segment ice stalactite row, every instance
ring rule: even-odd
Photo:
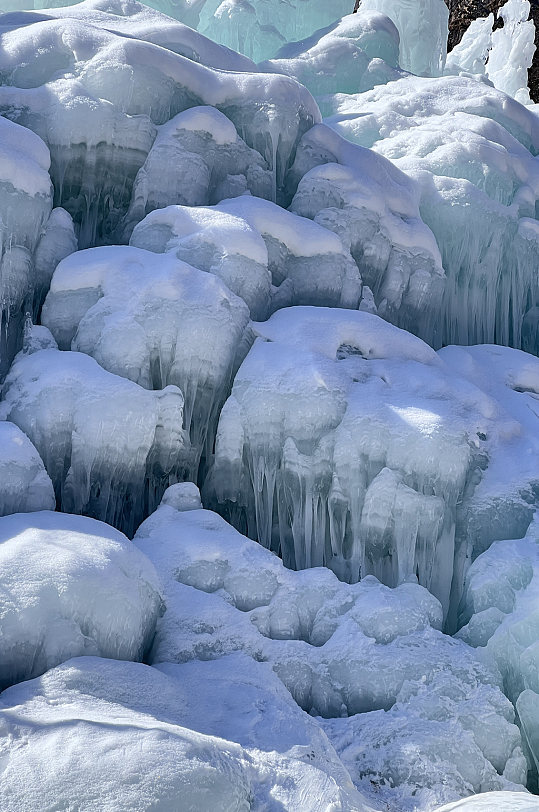
[[[164,172],[158,161],[180,153],[191,162],[206,148],[208,164],[198,158],[202,175],[208,175],[204,199],[166,199],[166,203],[209,203],[221,184],[226,195],[249,189],[279,197],[298,139],[320,116],[317,106],[307,90],[287,76],[216,70],[148,41],[110,31],[107,15],[93,14],[91,2],[86,15],[53,18],[20,26],[8,15],[0,19],[3,46],[0,61],[0,113],[34,131],[46,141],[51,153],[51,175],[55,188],[55,199],[71,213],[78,227],[80,248],[111,240],[131,204],[134,180],[148,157],[149,163],[134,190],[136,201],[149,197]],[[220,120],[217,111],[199,113],[198,123],[191,116],[158,129],[184,110],[205,105],[215,107],[234,124],[237,132],[224,138],[222,125],[216,142],[211,140]],[[179,163],[177,185],[192,181],[184,161]],[[143,175],[151,187],[144,191]],[[154,156],[148,156],[156,140]],[[140,6],[132,5],[135,16]],[[197,182],[202,190],[204,177]],[[153,205],[163,205],[161,197]],[[239,177],[227,179],[231,172]]]
[[[282,556],[287,567],[330,566],[342,579],[353,582],[370,573],[391,586],[415,577],[441,600],[446,614],[460,597],[466,562],[501,534],[507,535],[507,526],[526,530],[537,484],[536,394],[538,390],[539,360],[516,351],[492,348],[492,357],[485,356],[485,381],[473,374],[472,353],[467,366],[437,355],[427,345],[369,313],[309,308],[293,308],[276,312],[268,322],[254,325],[259,336],[236,376],[231,395],[221,413],[216,444],[215,463],[206,486],[207,497],[236,525]],[[458,371],[462,365],[469,381]]]
[[[39,452],[54,486],[57,500],[65,512],[87,514],[132,533],[145,515],[157,504],[166,486],[177,477],[185,442],[182,426],[184,400],[181,391],[174,385],[158,391],[148,391],[137,384],[106,371],[89,355],[44,348],[30,354],[17,356],[4,383],[0,417],[16,424],[30,439]]]
[[[286,570],[277,557],[238,533],[214,513],[198,509],[190,485],[176,485],[168,490],[159,509],[138,529],[134,542],[152,561],[160,577],[167,609],[158,624],[150,660],[156,666],[166,662],[192,664],[199,659],[220,663],[239,652],[272,668],[300,706],[316,717],[352,776],[356,785],[374,807],[400,812],[421,808],[430,809],[455,797],[478,791],[518,788],[526,778],[526,764],[512,707],[500,690],[501,680],[494,667],[483,663],[470,647],[439,632],[443,613],[439,602],[423,588],[411,582],[390,590],[370,576],[357,585],[345,585],[326,569],[313,569],[297,573]]]
[[[134,382],[133,390],[141,399],[141,404],[161,401],[169,406],[156,419],[164,444],[179,442],[183,422],[187,436],[163,468],[163,475],[172,472],[183,478],[196,478],[201,455],[207,456],[213,445],[219,411],[230,389],[232,376],[243,357],[238,357],[249,320],[249,308],[220,279],[188,265],[170,253],[155,254],[136,247],[113,246],[90,249],[75,253],[58,265],[43,310],[43,324],[50,328],[61,350],[73,350],[95,358],[101,368],[113,374]],[[134,483],[140,476],[134,466],[131,479]],[[139,506],[134,508],[139,519],[143,508]],[[145,390],[162,390],[153,395]],[[112,409],[107,419],[114,418]]]

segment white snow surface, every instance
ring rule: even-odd
[[[161,605],[160,586],[153,566],[125,536],[113,528],[89,518],[45,511],[28,514],[21,513],[0,518],[0,570],[2,574],[2,589],[0,593],[0,688],[40,675],[72,656],[95,655],[124,660],[140,660],[151,642]]]
[[[54,510],[56,502],[52,482],[45,469],[43,462],[36,449],[25,434],[13,423],[0,421],[0,516],[13,513],[47,510]]]
[[[198,812],[295,809],[310,812],[369,812],[320,727],[296,706],[268,665],[237,654],[210,663],[163,664],[157,668],[89,656],[71,660],[39,678],[7,690],[0,698],[0,720],[5,733],[0,745],[4,768],[0,781],[0,801],[5,812],[35,811],[45,805],[70,804],[73,798],[84,810],[143,810],[157,808]],[[38,783],[34,775],[43,773]]]
[[[139,529],[133,542],[153,561],[163,585],[166,612],[160,620],[150,659],[154,664],[166,662],[190,663],[196,673],[196,660],[214,660],[239,651],[271,667],[301,707],[316,716],[352,775],[354,782],[374,807],[394,810],[431,809],[442,802],[482,790],[514,788],[525,780],[526,768],[512,706],[499,690],[500,678],[495,669],[474,656],[472,648],[441,633],[442,611],[439,602],[417,583],[405,583],[393,590],[383,586],[372,575],[356,585],[341,584],[328,569],[318,568],[296,573],[285,569],[277,557],[235,531],[214,513],[194,508],[180,512],[173,504],[186,485],[175,485],[175,492]],[[436,768],[430,759],[436,749]]]

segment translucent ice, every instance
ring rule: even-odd
[[[443,70],[447,51],[448,23],[449,11],[443,0],[361,0],[361,9],[367,11],[378,11],[388,16],[395,24],[400,34],[400,43],[399,62],[402,68],[419,76],[439,76]]]
[[[2,590],[0,594],[0,688],[38,675],[71,657],[81,655],[98,655],[124,660],[140,660],[151,642],[161,604],[158,580],[153,566],[126,537],[109,526],[91,519],[44,511],[36,513],[7,516],[0,519],[0,564],[2,575]]]
[[[399,37],[397,29],[389,18],[382,14],[364,12],[361,8],[359,13],[345,17],[332,25],[317,32],[307,39],[283,46],[273,59],[260,63],[259,68],[265,72],[282,73],[294,77],[308,88],[315,96],[338,92],[360,92],[400,77],[403,73],[398,69],[399,47]]]
[[[51,480],[37,451],[25,434],[13,423],[0,421],[0,516],[13,513],[55,509],[55,496]]]
[[[91,515],[132,533],[139,522],[158,501],[164,489],[176,475],[185,441],[182,430],[183,396],[177,387],[169,386],[159,391],[148,391],[135,383],[107,372],[86,354],[46,349],[17,357],[5,381],[0,416],[17,424],[32,441],[40,454],[54,485],[57,500],[64,511]]]

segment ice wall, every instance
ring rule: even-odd
[[[281,554],[286,565],[295,568],[329,565],[343,580],[354,582],[370,573],[392,586],[414,577],[440,599],[451,622],[459,598],[467,562],[509,527],[525,533],[537,483],[537,412],[535,397],[539,361],[534,357],[503,348],[479,348],[460,358],[446,350],[440,357],[425,344],[370,314],[332,309],[294,308],[277,312],[268,322],[255,325],[259,336],[237,374],[231,396],[222,410],[217,434],[215,464],[206,487],[207,497],[237,526],[269,548]]]
[[[419,76],[438,76],[443,72],[447,51],[448,23],[449,11],[443,0],[361,0],[361,9],[365,11],[378,11],[388,16],[396,25],[400,38],[399,63],[402,68]]]

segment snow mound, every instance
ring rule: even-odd
[[[253,809],[293,809],[302,812],[369,812],[323,733],[312,719],[295,707],[268,667],[237,656],[214,663],[168,665],[157,669],[135,663],[116,662],[92,657],[73,659],[35,680],[9,689],[0,697],[0,718],[4,735],[0,741],[3,769],[0,779],[0,801],[4,812],[36,811],[46,805],[70,804],[74,796],[82,809],[116,812],[156,808],[196,810],[200,812],[241,812]]]
[[[107,525],[88,518],[49,512],[39,512],[30,515],[20,514],[0,518],[0,566],[2,573],[2,590],[0,594],[0,688],[37,676],[67,659],[84,654],[104,656],[122,660],[140,660],[151,643],[157,618],[161,607],[160,589],[154,567],[125,536]]]
[[[45,349],[17,357],[4,384],[0,416],[14,423],[25,432],[37,449],[53,482],[58,503],[65,512],[87,514],[120,527],[130,534],[158,501],[172,477],[173,482],[185,443],[182,429],[183,395],[177,387],[169,386],[160,391],[149,391],[128,380],[105,371],[93,358],[81,353]]]
[[[539,149],[539,120],[533,112],[487,84],[463,77],[424,79],[408,77],[360,95],[339,94],[326,101],[325,111],[334,113],[325,122],[353,142],[385,156],[417,183],[420,215],[434,233],[440,249],[446,277],[437,302],[430,303],[438,330],[419,334],[436,347],[446,344],[499,343],[537,352],[537,304],[539,297],[536,269],[539,253],[536,207],[539,202],[539,165],[534,157]]]
[[[0,422],[0,516],[13,513],[47,510],[55,510],[55,498],[53,486],[39,454],[26,435],[15,424],[8,422]]]
[[[354,585],[341,584],[331,572],[323,568],[297,572],[288,571],[277,557],[238,533],[214,513],[193,509],[179,513],[165,496],[161,507],[140,526],[134,542],[153,562],[162,581],[167,610],[159,622],[150,661],[187,663],[217,659],[239,651],[270,665],[301,708],[316,716],[351,772],[354,782],[377,809],[382,801],[393,810],[413,809],[412,800],[422,787],[431,803],[440,803],[484,789],[510,789],[525,782],[526,768],[512,706],[499,690],[500,678],[495,669],[483,664],[470,647],[439,632],[442,619],[441,604],[424,589],[411,582],[390,590],[371,576]],[[428,754],[436,747],[438,767],[434,769]],[[391,777],[384,790],[379,792],[383,774]],[[387,723],[390,734],[383,739],[383,726]]]

